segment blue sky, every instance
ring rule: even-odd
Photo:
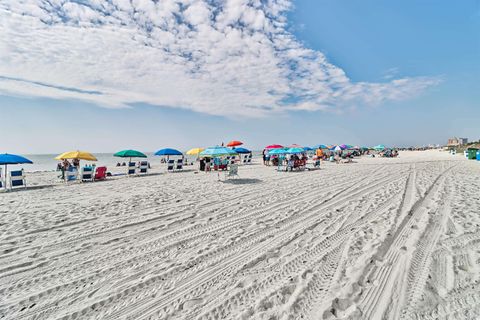
[[[345,143],[363,145],[418,145],[443,142],[452,135],[479,139],[480,99],[480,1],[345,1],[333,0],[223,1],[165,1],[163,7],[155,7],[149,0],[139,1],[135,16],[129,5],[117,0],[112,7],[99,7],[88,1],[63,3],[62,7],[49,7],[39,0],[27,8],[11,0],[0,5],[0,18],[7,21],[0,30],[0,101],[3,135],[0,141],[0,152],[35,153],[54,153],[72,149],[109,152],[131,147],[149,152],[164,147],[188,148],[215,144],[238,138],[255,150],[269,143],[293,144]]]

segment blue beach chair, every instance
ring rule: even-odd
[[[22,168],[21,170],[11,171],[10,174],[10,188],[12,189],[18,187],[22,187],[26,188],[26,182],[25,178],[24,171]]]
[[[86,166],[82,168],[81,179],[82,182],[89,182],[93,181],[94,177],[94,167],[90,166]]]

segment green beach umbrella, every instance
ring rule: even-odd
[[[114,154],[115,157],[128,158],[130,158],[130,162],[131,160],[131,158],[148,158],[147,157],[144,153],[134,150],[123,150]]]

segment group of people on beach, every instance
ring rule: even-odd
[[[57,166],[57,171],[61,171],[61,179],[65,179],[65,172],[69,170],[71,167],[75,167],[78,170],[80,166],[80,161],[77,159],[73,159],[71,163],[67,160],[69,159],[63,159],[63,161],[58,163]]]

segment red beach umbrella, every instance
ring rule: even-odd
[[[243,142],[235,140],[230,141],[227,145],[229,147],[233,147],[243,145]]]
[[[282,145],[274,144],[272,145],[266,146],[265,149],[276,149],[283,148],[283,147]]]

